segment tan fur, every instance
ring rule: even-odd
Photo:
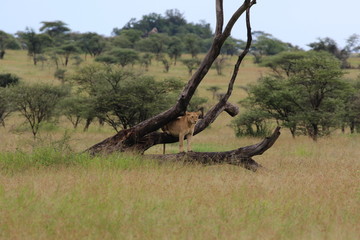
[[[195,126],[198,120],[202,113],[201,111],[198,112],[188,112],[183,116],[181,116],[164,126],[162,129],[166,133],[175,137],[179,137],[179,148],[180,152],[184,152],[183,144],[185,136],[187,139],[187,150],[192,152],[191,147],[191,143],[192,137],[194,133]],[[165,145],[164,147],[164,152],[165,150]]]

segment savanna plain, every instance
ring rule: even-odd
[[[282,129],[281,135],[273,147],[260,156],[253,158],[266,168],[254,173],[238,166],[224,165],[205,166],[194,164],[172,163],[161,163],[133,155],[116,154],[91,158],[81,151],[116,133],[109,127],[93,124],[87,132],[83,132],[81,127],[74,131],[66,119],[60,119],[58,124],[44,125],[35,141],[21,117],[15,114],[6,120],[6,126],[0,128],[0,239],[337,239],[359,239],[360,233],[360,135],[335,132],[315,143],[308,137],[292,138],[287,129]],[[237,138],[230,126],[231,118],[224,113],[209,128],[193,138],[193,151],[223,151],[257,143],[262,139],[254,138]],[[33,66],[25,51],[8,51],[5,59],[0,61],[0,72],[9,72],[18,75],[23,82],[34,83],[38,82],[61,84],[53,76],[54,66]],[[250,55],[242,65],[231,100],[234,104],[247,95],[240,87],[253,82],[268,70],[253,64]],[[199,87],[198,94],[208,98],[209,107],[215,101],[207,88],[215,85],[225,92],[235,59],[228,58],[224,74],[219,77],[212,68]],[[181,64],[171,67],[169,73],[164,73],[160,63],[154,62],[146,73],[160,79],[170,76],[180,76],[185,83],[188,79],[186,67]],[[145,154],[162,153],[162,146],[156,146],[148,150]],[[178,151],[177,143],[167,147],[169,153]],[[348,70],[349,77],[356,77],[360,70]],[[68,72],[74,71],[75,66],[69,66]],[[89,58],[83,65],[93,61]]]

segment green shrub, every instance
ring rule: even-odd
[[[271,133],[268,122],[266,121],[268,117],[268,114],[264,112],[258,111],[250,111],[250,110],[242,114],[234,120],[232,121],[232,125],[235,130],[236,136],[239,137],[244,136],[261,137],[265,137],[270,135]]]
[[[20,78],[15,75],[8,73],[3,73],[5,74],[0,74],[0,87],[7,87],[9,86],[18,84],[19,80],[19,79]]]

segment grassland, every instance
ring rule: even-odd
[[[65,119],[61,119],[58,126],[49,125],[40,132],[40,137],[36,142],[22,124],[23,120],[14,114],[0,130],[0,239],[292,239],[359,239],[360,232],[360,136],[336,133],[329,137],[321,139],[315,144],[306,137],[292,138],[285,128],[274,146],[263,155],[254,158],[268,169],[254,173],[239,167],[226,165],[206,166],[175,163],[159,163],[136,156],[117,154],[111,156],[91,158],[85,154],[77,153],[115,133],[109,128],[92,125],[88,132],[73,130]],[[194,137],[194,151],[224,151],[260,141],[253,138],[236,138],[229,125],[231,118],[224,114],[208,129]],[[52,75],[55,70],[51,67],[34,67],[25,52],[9,51],[0,65],[0,72],[13,72],[28,82],[50,82],[58,84]],[[232,65],[230,58],[224,76],[218,76],[212,69],[199,88],[199,95],[209,97],[209,105],[213,102],[210,92],[205,89],[216,84],[225,92]],[[256,66],[248,58],[243,65],[236,87],[254,81],[267,70]],[[149,74],[161,79],[170,76],[182,76],[186,82],[186,68],[180,64],[170,69],[170,73],[164,73],[160,64],[155,63],[150,68]],[[241,89],[236,88],[231,101],[236,102],[246,95]],[[148,153],[161,153],[161,146],[154,146]],[[351,70],[348,77],[356,77],[360,70]],[[176,151],[177,147],[175,143],[166,149]]]

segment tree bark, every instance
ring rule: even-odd
[[[250,21],[250,9],[256,2],[256,0],[244,0],[243,4],[238,8],[232,16],[223,30],[223,0],[216,0],[216,16],[217,20],[215,36],[211,47],[197,70],[190,79],[178,99],[175,105],[166,111],[140,123],[131,128],[122,130],[115,135],[104,140],[85,150],[89,153],[93,155],[101,153],[106,154],[118,151],[122,152],[127,151],[135,151],[141,154],[150,147],[157,144],[177,142],[178,138],[173,137],[164,133],[157,132],[161,127],[184,113],[191,99],[200,83],[208,72],[211,66],[220,53],[220,49],[225,41],[229,36],[234,25],[241,15],[246,11],[247,42],[246,47],[239,56],[234,68],[232,76],[229,82],[227,93],[221,98],[217,104],[210,109],[202,120],[197,123],[195,130],[195,134],[199,133],[212,123],[223,110],[234,117],[238,112],[238,108],[227,101],[232,93],[234,83],[239,70],[240,64],[248,52],[252,41]],[[217,153],[218,159],[221,156],[228,160],[230,155]]]
[[[171,161],[178,161],[204,164],[206,165],[227,163],[229,164],[241,166],[249,170],[256,171],[260,168],[262,168],[262,166],[252,159],[253,156],[262,154],[272,146],[280,135],[280,127],[277,127],[271,136],[266,138],[260,142],[256,144],[244,147],[239,148],[231,151],[219,152],[191,152],[174,154],[154,155],[146,155],[147,158],[155,159],[168,162]]]

